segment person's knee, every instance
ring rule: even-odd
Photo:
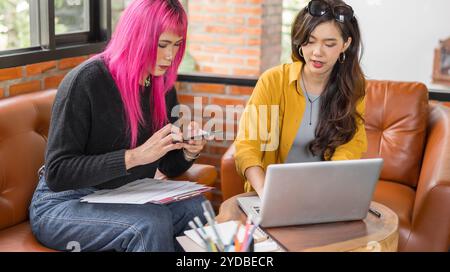
[[[133,240],[139,243],[135,243],[135,245],[142,249],[138,250],[149,251],[174,251],[173,239],[174,233],[173,224],[170,212],[166,211],[161,211],[155,216],[148,217],[144,217],[139,220],[128,229],[134,234]]]

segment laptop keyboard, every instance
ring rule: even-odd
[[[252,208],[258,215],[260,212],[260,207],[258,206],[252,206]]]

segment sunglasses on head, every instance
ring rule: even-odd
[[[320,17],[330,12],[331,12],[335,20],[341,23],[351,20],[354,16],[354,12],[351,6],[343,4],[335,5],[337,6],[332,6],[326,2],[322,0],[311,0],[306,8],[310,15],[316,17]]]

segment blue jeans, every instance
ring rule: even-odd
[[[204,224],[206,222],[201,204],[205,199],[203,195],[165,205],[147,204],[142,205],[81,203],[80,198],[95,191],[95,188],[89,188],[56,192],[51,191],[46,184],[44,177],[41,177],[32,199],[29,211],[32,231],[36,238],[45,246],[58,250],[105,251],[130,251],[134,252],[157,251],[177,251],[182,250],[174,238],[183,234],[184,230],[189,229],[187,223],[198,215]]]

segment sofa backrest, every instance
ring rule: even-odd
[[[38,180],[37,171],[43,164],[52,106],[56,92],[56,90],[49,90],[0,100],[0,230],[27,220],[28,214],[28,208]]]
[[[380,179],[397,182],[416,188],[420,172],[426,135],[428,112],[428,89],[424,84],[413,82],[368,81],[366,91],[366,103],[365,124],[368,142],[368,150],[364,158],[381,157],[384,159],[384,164]]]

